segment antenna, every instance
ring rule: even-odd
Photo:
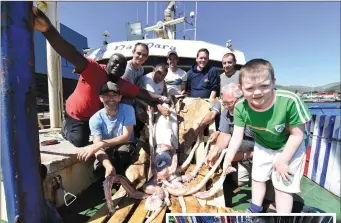
[[[195,13],[195,20],[194,35],[194,40],[196,40],[197,25],[197,16],[198,18],[197,9],[197,2],[196,0]]]
[[[157,2],[154,2],[154,24],[156,24],[156,16],[157,6]],[[154,39],[155,37],[155,32],[154,34]]]
[[[184,13],[183,13],[185,17],[186,13],[186,8],[184,3]],[[184,31],[186,28],[186,23],[184,21],[183,25],[184,23]]]
[[[136,21],[139,21],[138,16],[139,16],[138,11],[138,6],[137,8],[137,16]]]
[[[146,27],[148,27],[148,22],[149,24],[148,20],[149,22],[148,18],[149,20],[149,3],[147,0],[147,5],[146,9],[147,7],[146,20]],[[149,38],[148,37],[148,33],[146,31],[145,35],[145,39]]]

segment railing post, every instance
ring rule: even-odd
[[[40,174],[40,158],[37,117],[35,80],[34,75],[35,69],[33,37],[33,32],[31,22],[32,2],[6,2],[1,2],[1,41],[2,63],[1,86],[1,164],[5,193],[8,222],[15,222],[36,223],[47,222],[47,211],[44,200],[42,182]]]

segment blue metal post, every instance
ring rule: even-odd
[[[1,86],[1,147],[2,151],[1,162],[2,172],[5,191],[8,222],[15,222],[36,223],[47,222],[47,217],[43,193],[42,181],[40,175],[40,158],[38,134],[35,84],[34,71],[34,63],[33,32],[31,22],[31,18],[32,2],[6,2],[1,2],[1,39],[2,63]]]

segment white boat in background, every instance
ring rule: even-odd
[[[237,63],[239,65],[245,64],[245,57],[243,52],[229,48],[206,42],[202,41],[188,40],[179,40],[165,39],[155,38],[157,39],[137,40],[131,41],[113,42],[96,49],[93,49],[87,52],[85,56],[89,58],[93,59],[97,61],[105,62],[109,59],[111,55],[115,53],[119,53],[123,54],[127,58],[132,58],[132,51],[134,46],[137,42],[141,42],[147,44],[149,48],[149,58],[146,62],[145,66],[152,66],[151,62],[159,62],[161,59],[164,63],[167,57],[167,53],[171,50],[175,50],[177,52],[180,59],[179,64],[180,68],[190,68],[195,62],[196,55],[198,50],[202,48],[206,48],[210,53],[210,61],[213,66],[221,67],[221,63],[223,55],[227,53],[234,53],[236,57]]]

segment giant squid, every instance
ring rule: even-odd
[[[220,190],[226,174],[222,174],[220,178],[209,191],[197,192],[205,186],[209,179],[212,177],[222,161],[226,153],[226,149],[223,151],[215,164],[200,182],[193,187],[190,187],[185,184],[195,178],[206,161],[207,152],[210,142],[207,142],[204,152],[204,159],[196,164],[194,170],[187,175],[183,175],[189,165],[200,142],[199,136],[197,136],[196,142],[187,158],[182,164],[178,166],[177,151],[179,143],[178,130],[178,125],[176,113],[174,106],[169,108],[171,113],[169,117],[165,117],[159,114],[156,119],[156,124],[153,123],[154,116],[153,109],[149,108],[147,113],[149,119],[148,126],[149,132],[150,166],[148,181],[142,188],[142,191],[137,190],[132,186],[130,181],[126,177],[118,175],[110,176],[104,181],[105,191],[105,195],[109,210],[112,214],[115,210],[112,204],[110,191],[113,183],[120,183],[130,197],[138,199],[146,199],[146,209],[154,212],[145,222],[150,222],[157,217],[165,205],[170,206],[169,194],[178,197],[183,212],[186,212],[185,203],[183,197],[193,195],[199,198],[204,199],[212,196]]]

